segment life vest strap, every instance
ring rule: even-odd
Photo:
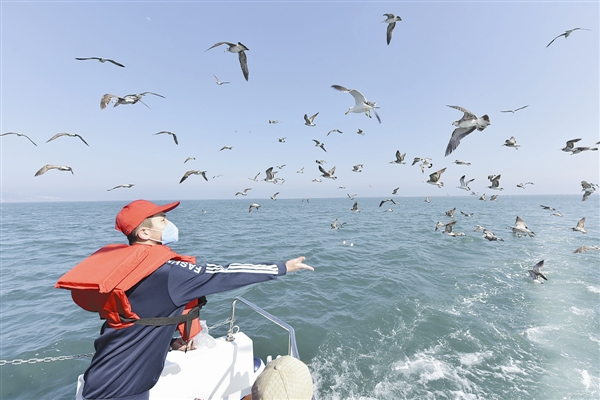
[[[156,326],[177,325],[181,323],[185,323],[183,336],[189,340],[191,327],[192,327],[192,322],[195,318],[199,318],[200,309],[207,303],[206,297],[204,296],[198,298],[198,304],[192,308],[186,313],[178,316],[168,317],[141,318],[139,319],[129,318],[119,315],[121,322],[130,323],[147,326]]]

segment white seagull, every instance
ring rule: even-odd
[[[263,179],[264,181],[269,182],[275,183],[277,182],[275,176],[275,175],[278,171],[273,172],[273,167],[270,167],[265,171],[266,175],[265,179]]]
[[[548,280],[540,271],[541,269],[544,265],[544,260],[543,260],[539,262],[533,267],[533,269],[528,270],[529,277],[535,281],[540,281],[538,282],[543,283],[538,278],[542,278],[547,281]]]
[[[588,233],[584,226],[586,220],[585,217],[581,219],[580,219],[577,224],[576,227],[572,228],[570,228],[574,231],[578,231],[584,234],[586,234]]]
[[[176,145],[178,145],[178,140],[176,134],[172,133],[174,132],[166,131],[161,131],[159,132],[154,134],[154,135],[167,134],[172,136]]]
[[[134,186],[134,184],[120,184],[122,185],[118,185],[110,189],[107,189],[107,191],[111,191],[115,189],[122,188],[130,188]]]
[[[207,182],[208,180],[206,176],[206,171],[196,170],[190,170],[186,172],[185,173],[179,182],[180,184],[184,181],[190,176],[193,175],[201,175]]]
[[[518,146],[516,139],[512,135],[511,138],[506,140],[503,146],[515,148],[517,151],[520,146],[519,144]]]
[[[95,57],[79,58],[79,57],[74,59],[79,60],[97,60],[102,63],[109,62],[117,66],[125,68],[123,67],[126,67],[122,64],[115,61],[111,59],[103,58],[99,57]]]
[[[516,219],[515,226],[511,227],[513,234],[514,233],[519,237],[528,236],[532,237],[535,236],[535,233],[529,230],[524,220],[517,216]]]
[[[386,23],[388,24],[387,29],[386,39],[387,41],[387,45],[389,45],[391,41],[392,37],[392,33],[395,27],[397,21],[402,21],[401,17],[397,16],[394,16],[394,14],[388,13],[384,14],[383,15],[387,17],[386,19],[382,21],[382,23]]]
[[[236,192],[235,196],[240,195],[245,196],[247,195],[247,191],[251,190],[251,188],[245,188],[244,190],[240,192]]]
[[[191,160],[196,160],[195,157],[187,157],[185,161],[183,162],[186,163]]]
[[[592,246],[582,246],[578,248],[573,252],[575,253],[583,253],[590,250],[600,250],[600,247],[594,245]]]
[[[479,118],[476,115],[464,108],[459,106],[453,106],[449,105],[447,106],[458,110],[464,113],[463,117],[459,120],[453,122],[453,125],[457,127],[453,132],[446,149],[445,156],[447,156],[453,152],[458,146],[461,140],[475,130],[483,131],[491,123],[487,114]]]
[[[565,38],[565,39],[573,32],[577,30],[589,30],[591,29],[579,28],[572,28],[574,29],[567,30],[563,33],[554,38],[546,47],[546,48],[550,46],[556,39],[562,36],[566,37]]]
[[[70,171],[73,175],[74,173],[71,167],[67,165],[62,166],[54,165],[47,164],[38,170],[35,175],[36,177],[41,175],[52,169],[56,169],[60,171]]]
[[[525,189],[525,186],[529,184],[531,185],[535,185],[534,184],[533,182],[527,182],[523,183],[520,183],[516,185],[516,186],[520,188]]]
[[[404,161],[406,154],[406,153],[401,154],[400,151],[401,150],[397,150],[395,154],[396,159],[390,162],[392,164],[406,164],[406,162]]]
[[[318,168],[320,172],[321,172],[323,177],[333,179],[337,179],[337,177],[333,176],[334,173],[336,168],[335,166],[331,169],[328,171],[327,171],[320,165],[319,164]]]
[[[332,85],[332,88],[343,92],[350,93],[354,97],[355,101],[355,105],[349,108],[347,112],[345,113],[346,115],[350,112],[357,113],[364,113],[371,119],[370,111],[373,110],[379,123],[381,123],[381,120],[375,109],[380,107],[376,107],[376,102],[372,102],[367,100],[363,94],[359,91],[355,89],[348,89],[342,86],[338,85]]]
[[[429,180],[423,182],[438,186],[440,188],[444,186],[444,183],[440,181],[441,175],[445,172],[446,168],[437,171],[431,174],[430,175]]]
[[[456,187],[467,191],[470,191],[469,183],[475,180],[475,178],[465,181],[465,179],[466,175],[463,175],[460,179],[460,186]]]
[[[21,136],[27,138],[30,142],[36,146],[38,145],[30,138],[27,135],[15,132],[8,132],[0,135],[0,136],[13,135]]]
[[[343,132],[338,129],[334,129],[330,130],[327,134],[328,137],[331,133],[336,132],[342,134]]]
[[[88,146],[89,146],[87,142],[83,139],[83,137],[78,134],[74,133],[66,132],[61,132],[63,133],[58,133],[51,138],[45,143],[47,143],[56,139],[63,136],[75,137],[79,138],[82,142]]]
[[[249,71],[248,72],[247,58],[245,52],[248,48],[240,42],[236,44],[228,42],[218,42],[206,50],[207,51],[213,48],[224,44],[228,44],[228,48],[224,51],[232,53],[238,53],[239,60],[242,71],[245,79],[248,81]]]
[[[580,138],[575,138],[577,139],[568,140],[566,143],[565,148],[564,146],[561,150],[564,152],[572,152],[574,148],[574,144],[580,141],[582,139]]]
[[[253,211],[255,208],[257,211],[259,207],[260,209],[260,204],[256,203],[252,203],[249,207],[249,212]]]
[[[144,92],[136,94],[130,94],[122,97],[106,93],[101,99],[100,105],[101,109],[105,109],[108,104],[114,100],[114,107],[116,107],[120,104],[126,105],[129,104],[135,104],[139,102],[143,104],[150,109],[148,105],[141,100],[143,96],[148,94],[152,94],[159,97],[166,98],[159,94],[152,92]]]
[[[323,151],[327,152],[325,148],[324,147],[324,143],[321,142],[317,140],[313,139],[314,142],[316,147],[320,147]]]
[[[277,192],[273,194],[270,198],[275,201],[277,196],[279,193],[280,192]]]
[[[507,113],[511,112],[509,113],[515,113],[515,112],[528,107],[528,105],[526,105],[512,110],[508,110],[502,111],[501,112]]]
[[[231,83],[226,81],[224,82],[225,81],[220,81],[218,77],[214,74],[212,75],[214,76],[216,80],[216,84],[219,85],[228,84]]]
[[[470,166],[471,164],[470,162],[466,162],[458,160],[455,160],[454,163],[458,165],[463,165]]]
[[[442,233],[447,235],[455,237],[460,236],[466,236],[466,234],[462,232],[453,232],[453,227],[456,223],[456,220],[453,220],[445,224],[444,230]]]
[[[499,187],[499,181],[501,177],[501,175],[489,175],[488,178],[491,182],[491,186],[488,186],[488,188],[495,190],[503,190],[503,188]]]
[[[305,124],[307,126],[311,126],[313,127],[317,125],[315,123],[314,125],[314,120],[319,113],[318,111],[317,113],[313,115],[309,118],[306,113],[304,116]]]

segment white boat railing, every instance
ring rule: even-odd
[[[235,311],[236,303],[239,301],[245,304],[253,310],[267,319],[288,331],[288,355],[292,356],[300,360],[296,343],[295,332],[293,327],[267,312],[256,305],[241,297],[235,297],[232,303],[232,307],[230,321],[230,327],[226,337],[226,341],[234,341],[235,339],[234,335]]]

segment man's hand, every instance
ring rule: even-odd
[[[312,271],[314,271],[314,268],[310,266],[303,263],[306,257],[302,256],[297,258],[289,260],[285,263],[287,270],[288,273],[291,272],[304,269]]]

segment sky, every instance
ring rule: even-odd
[[[247,198],[268,198],[279,191],[278,198],[389,197],[397,186],[397,196],[469,196],[469,192],[457,188],[461,175],[474,179],[471,189],[482,194],[516,195],[581,194],[581,180],[599,183],[599,151],[571,154],[560,151],[568,139],[582,138],[577,145],[599,147],[599,7],[596,2],[116,2],[1,2],[1,133],[18,132],[29,136],[37,145],[13,134],[1,137],[1,202],[234,199],[235,193],[249,187]],[[462,106],[478,116],[488,114],[491,125],[464,138],[452,155],[443,156],[460,112],[446,105]],[[377,102],[381,123],[363,114],[345,113],[355,102],[351,95],[330,88],[334,84],[361,91],[368,100]],[[146,95],[141,103],[100,109],[100,98],[107,93],[121,96],[148,91],[165,97]],[[227,53],[225,45],[206,51],[215,43],[224,41],[245,44],[250,80],[243,78],[237,54]],[[400,16],[390,44],[386,44],[385,12]],[[71,166],[74,173],[53,170],[36,177],[34,173],[47,164]],[[429,174],[444,168],[442,189],[424,182]],[[315,160],[325,160],[327,170],[335,167],[336,180],[322,178]],[[418,165],[411,166],[414,157],[431,158],[433,167],[422,173]],[[78,61],[74,57],[105,57],[123,64],[125,68],[92,60]],[[273,167],[283,184],[263,182],[268,167]],[[75,138],[63,137],[47,143],[58,132],[79,133],[90,146]],[[502,191],[490,190],[488,176],[500,174]],[[208,182],[196,174],[179,183],[186,170],[205,170]],[[397,150],[406,154],[406,165],[391,164]],[[516,150],[502,145],[513,135],[521,147]],[[576,27],[583,28],[546,46],[556,36]],[[317,114],[314,127],[305,126],[303,116]],[[169,135],[154,135],[165,130],[177,134],[178,146]],[[107,190],[121,184],[134,184],[133,188]],[[456,159],[472,163],[469,167],[453,164]],[[351,172],[355,164],[363,164],[362,172]],[[230,84],[217,85],[213,74]],[[529,105],[516,113],[500,112]],[[323,141],[326,153],[312,140]],[[516,184],[533,181],[522,190]],[[343,132],[326,135],[333,128]],[[248,180],[260,172],[257,182]]]

